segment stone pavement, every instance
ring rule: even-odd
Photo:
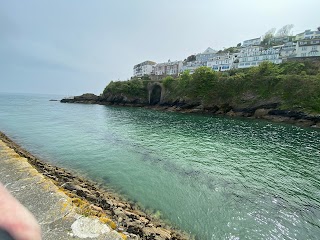
[[[47,240],[90,239],[119,240],[123,239],[119,233],[113,230],[107,225],[102,223],[96,218],[91,218],[82,216],[76,213],[76,208],[69,197],[61,191],[58,188],[53,182],[42,175],[28,163],[26,158],[21,157],[13,150],[0,140],[0,182],[37,218],[42,230],[42,239]]]

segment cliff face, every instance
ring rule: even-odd
[[[108,104],[122,105],[135,106],[144,106],[149,104],[147,98],[143,98],[136,96],[129,96],[125,94],[121,93],[119,94],[105,93],[101,98],[101,103]]]
[[[165,97],[162,102],[156,105],[150,105],[146,99],[137,98],[125,96],[124,94],[109,94],[98,96],[91,94],[86,94],[74,97],[73,99],[62,99],[61,103],[74,103],[91,104],[112,105],[138,107],[144,107],[174,112],[224,115],[234,117],[246,117],[260,119],[264,119],[276,122],[282,122],[309,127],[316,127],[320,128],[320,115],[307,113],[302,111],[290,110],[285,110],[281,109],[282,102],[278,99],[268,99],[257,101],[242,100],[244,101],[242,103],[220,102],[216,104],[204,104],[200,101],[196,101],[188,99],[178,99],[173,101]]]

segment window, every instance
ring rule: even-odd
[[[222,69],[229,69],[229,65],[224,65],[226,66],[222,66]]]
[[[317,50],[317,46],[312,46],[312,50]]]
[[[302,51],[306,51],[307,49],[307,47],[305,45],[303,48],[302,46]]]
[[[301,53],[301,57],[305,57],[306,55],[306,53]]]

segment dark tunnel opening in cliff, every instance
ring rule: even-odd
[[[162,90],[160,86],[156,85],[152,90],[150,97],[150,105],[155,105],[159,103],[160,103],[161,97],[161,92]]]

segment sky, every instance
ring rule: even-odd
[[[312,0],[187,0],[95,0],[91,1],[81,0],[30,0],[26,1],[16,0],[0,0],[0,92],[17,93],[32,93],[55,94],[70,96],[89,92],[100,94],[110,81],[127,80],[132,76],[134,65],[147,60],[151,60],[159,63],[169,61],[182,60],[193,54],[202,52],[208,47],[219,50],[225,47],[235,46],[244,40],[261,36],[271,28],[280,28],[287,24],[294,24],[293,33],[300,33],[307,29],[315,29],[320,26],[320,0]]]

